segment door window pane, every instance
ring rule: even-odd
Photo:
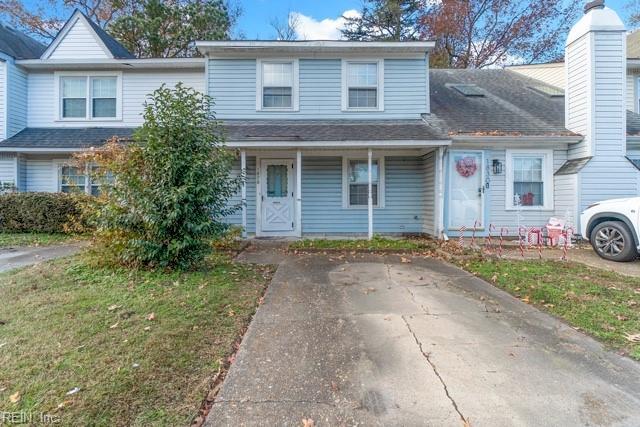
[[[522,206],[544,206],[544,191],[543,168],[544,157],[540,156],[513,156],[513,183],[514,205],[519,201]]]
[[[62,118],[86,118],[86,86],[87,82],[85,77],[63,77],[61,80],[62,104]]]
[[[288,189],[288,169],[287,165],[267,165],[267,197],[287,197]]]
[[[368,206],[368,162],[365,160],[349,160],[349,206]],[[378,160],[372,160],[372,191],[373,205],[378,206],[378,195],[379,173]]]

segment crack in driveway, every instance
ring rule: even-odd
[[[425,352],[423,348],[422,344],[411,327],[404,315],[403,314],[402,318],[408,330],[413,337],[415,341],[418,346],[421,353],[431,367],[435,375],[436,375],[443,387],[445,394],[452,404],[453,407],[460,417],[462,421],[465,425],[468,425],[468,419],[463,415],[456,402],[451,395],[445,382],[430,357],[430,353]]]

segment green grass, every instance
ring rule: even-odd
[[[210,380],[230,353],[254,311],[272,272],[272,268],[233,264],[227,258],[209,259],[200,271],[186,272],[131,271],[123,269],[100,267],[82,257],[74,257],[0,275],[0,410],[7,411],[43,412],[58,415],[61,425],[188,425],[197,412],[208,389]],[[17,392],[21,395],[19,402],[10,404],[10,397]],[[77,386],[81,390],[73,395],[65,394]],[[147,320],[152,312],[156,318]]]
[[[30,246],[43,246],[59,244],[79,239],[80,237],[76,235],[60,234],[34,233],[0,233],[0,248],[5,247]]]
[[[338,239],[334,240],[330,239],[306,239],[293,242],[289,245],[289,249],[297,250],[314,249],[323,250],[321,249],[336,250],[369,250],[374,251],[379,250],[418,251],[433,249],[435,246],[434,242],[426,239],[412,238],[392,239],[378,236],[374,236],[373,240],[361,239]]]
[[[520,298],[566,320],[569,324],[579,328],[610,346],[635,359],[640,361],[640,343],[634,343],[625,338],[627,334],[640,334],[640,279],[620,275],[615,273],[578,264],[553,261],[518,261],[473,259],[459,262],[462,267]]]

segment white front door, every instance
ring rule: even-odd
[[[449,229],[459,229],[462,225],[471,230],[475,225],[479,228],[484,228],[484,170],[483,153],[475,151],[452,151],[450,155],[449,172],[450,170],[449,191]]]
[[[294,193],[295,189],[294,180],[294,160],[284,159],[285,160],[263,159],[261,162],[260,178],[261,198],[261,231],[266,232],[280,232],[287,233],[293,231],[295,218],[294,213]]]

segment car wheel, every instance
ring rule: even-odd
[[[630,230],[623,222],[617,221],[607,221],[599,224],[592,230],[590,238],[591,244],[598,255],[604,259],[621,262],[633,261],[638,256],[635,242]]]

